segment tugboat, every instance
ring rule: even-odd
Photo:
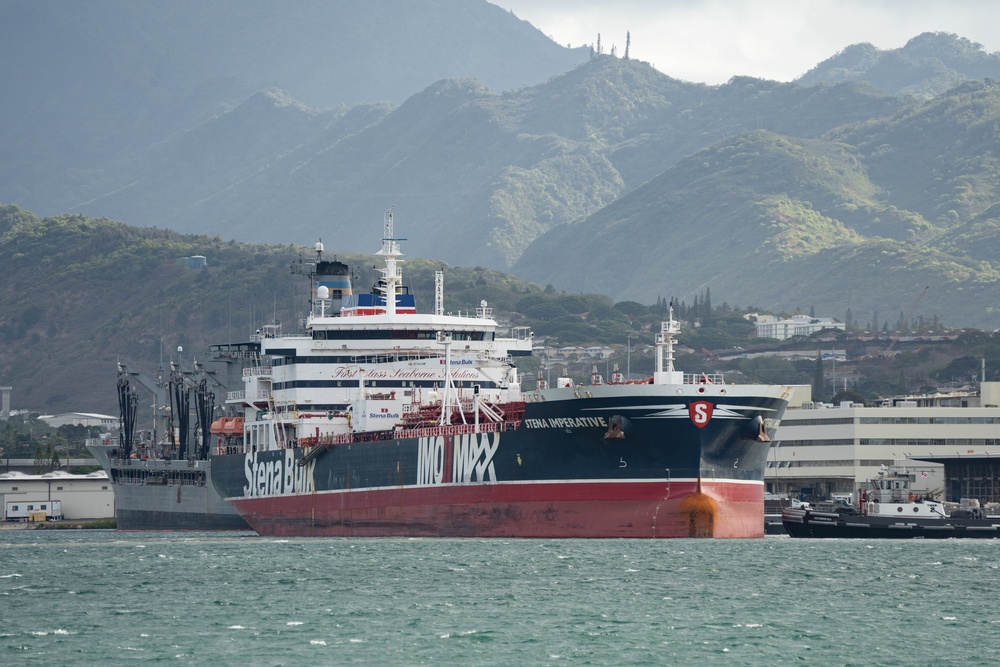
[[[764,528],[765,535],[785,535],[786,533],[782,520],[782,511],[787,507],[793,506],[793,500],[784,495],[780,494],[765,493],[764,500]]]
[[[563,377],[551,388],[542,379],[524,386],[513,359],[532,352],[532,336],[526,327],[503,331],[484,300],[472,316],[443,313],[443,273],[438,273],[433,312],[420,312],[402,280],[401,255],[390,209],[384,216],[380,276],[370,293],[353,293],[347,265],[325,259],[320,243],[310,270],[310,310],[302,332],[288,333],[276,328],[258,336],[259,364],[244,370],[245,389],[227,394],[232,428],[220,435],[212,459],[211,480],[221,496],[262,536],[446,536],[571,538],[763,537],[763,471],[771,437],[782,418],[792,388],[783,385],[727,384],[721,375],[689,375],[674,369],[674,346],[679,328],[671,313],[657,335],[655,373],[639,383],[616,377],[607,383],[595,372],[588,386]]]
[[[871,488],[860,493],[859,507],[848,506],[840,507],[833,511],[821,511],[810,508],[787,508],[782,511],[782,522],[787,533],[792,537],[831,538],[891,538],[895,539],[920,538],[932,539],[953,538],[1000,538],[1000,516],[988,516],[977,506],[961,506],[948,514],[943,503],[915,494],[912,489],[913,476],[904,469],[889,468],[883,464],[877,477],[869,481]]]

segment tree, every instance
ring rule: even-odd
[[[4,425],[2,439],[2,450],[9,455],[10,449],[15,445],[16,441],[14,428],[8,419]]]
[[[863,405],[865,404],[865,399],[861,394],[853,390],[841,390],[832,399],[833,404],[837,404],[846,401]]]
[[[48,472],[48,466],[50,462],[50,457],[51,451],[47,454],[43,449],[41,443],[37,443],[36,446],[34,456],[34,473],[40,475]]]
[[[630,31],[627,31],[626,38],[626,44],[624,54],[624,60],[629,60],[630,40]]]
[[[813,399],[822,403],[826,395],[822,354],[817,354],[816,363],[814,370],[814,375],[812,383]]]

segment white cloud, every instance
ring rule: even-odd
[[[950,32],[982,44],[990,52],[1000,49],[1000,3],[993,0],[880,0],[617,0],[490,0],[526,20],[560,44],[576,46],[595,43],[599,32],[606,53],[615,45],[619,56],[624,54],[626,32],[631,32],[630,57],[650,62],[664,74],[685,80],[718,84],[737,74],[785,81],[792,80],[853,43],[868,42],[883,50],[901,47],[912,38],[924,32]]]

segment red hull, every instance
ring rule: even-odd
[[[326,536],[359,537],[410,536],[545,538],[681,538],[692,537],[747,538],[764,537],[763,486],[761,482],[702,481],[699,493],[697,481],[660,481],[537,483],[498,483],[377,489],[229,500],[256,532],[269,536]]]

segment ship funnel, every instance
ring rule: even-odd
[[[339,315],[344,297],[353,295],[352,285],[348,265],[335,260],[325,261],[316,262],[313,278],[313,300],[330,300],[329,307],[325,309],[326,313],[333,316]],[[320,289],[326,289],[326,296],[320,296]]]

